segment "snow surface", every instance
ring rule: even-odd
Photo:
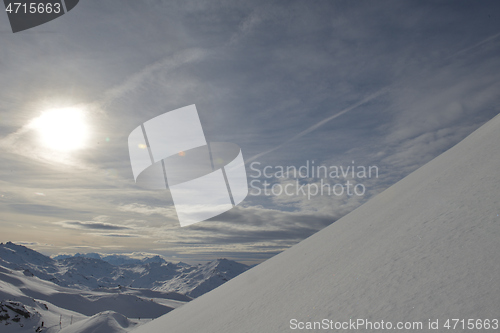
[[[17,271],[9,273],[0,273],[0,299],[8,299],[8,295],[2,295],[10,289],[10,295],[14,296],[19,295],[46,301],[59,307],[73,311],[85,315],[90,316],[102,311],[111,310],[118,312],[129,317],[155,318],[174,309],[152,301],[150,297],[141,295],[140,290],[133,290],[132,294],[126,290],[122,293],[108,292],[104,291],[85,291],[59,286],[51,282],[42,280],[36,277],[26,276]],[[168,298],[168,293],[164,295]]]
[[[82,320],[75,324],[67,327],[59,331],[61,333],[120,333],[127,332],[132,328],[137,326],[137,321],[132,321],[118,313],[110,311],[102,312],[95,315],[90,318]]]
[[[44,292],[49,294],[55,291],[49,282],[45,282],[34,277],[27,277],[20,271],[12,271],[0,266],[0,316],[7,314],[9,318],[0,318],[0,332],[4,333],[33,333],[37,329],[42,327],[42,321],[44,329],[43,332],[50,333],[58,332],[60,327],[59,322],[62,317],[65,324],[71,320],[75,322],[86,318],[86,316],[55,305],[45,300],[37,299],[25,295],[24,291],[32,288],[40,293]],[[7,305],[18,310],[17,313],[8,308]],[[13,320],[17,317],[19,319]]]
[[[138,328],[134,333],[175,332],[289,332],[291,319],[304,322],[328,319],[341,322],[362,318],[372,321],[423,321],[426,325],[429,319],[444,322],[447,318],[474,319],[488,319],[499,318],[500,300],[500,163],[500,116],[497,116],[454,147],[419,169],[343,218],[298,244],[233,279],[227,283],[160,318]],[[423,332],[430,331],[424,326]]]
[[[81,332],[94,332],[93,330],[85,331],[84,329],[95,326],[96,332],[110,328],[114,329],[106,332],[121,332],[132,328],[147,321],[147,318],[156,318],[185,303],[178,299],[186,296],[177,294],[157,292],[139,289],[122,288],[112,291],[85,291],[60,286],[33,276],[28,276],[22,271],[16,271],[0,266],[0,332],[15,332],[19,333],[32,332],[39,328],[44,332],[51,333],[59,332],[61,328],[71,326],[84,319],[86,324],[82,326]],[[127,325],[121,318],[126,316],[134,320],[127,319]],[[171,295],[174,299],[168,299]]]

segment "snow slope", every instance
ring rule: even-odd
[[[51,282],[45,281],[35,277],[25,276],[19,272],[10,272],[8,273],[0,272],[0,299],[23,299],[18,296],[46,301],[61,308],[73,311],[87,316],[91,316],[102,311],[110,310],[118,312],[128,317],[156,318],[172,310],[173,308],[154,302],[148,297],[142,297],[136,293],[111,293],[100,291],[85,291],[59,286]]]
[[[50,293],[54,291],[49,282],[37,283],[42,280],[32,277],[27,277],[20,271],[12,271],[0,266],[0,332],[4,333],[33,333],[36,329],[44,327],[43,333],[53,333],[59,331],[59,322],[62,317],[65,324],[72,320],[76,322],[85,318],[86,316],[55,305],[45,300],[32,298],[24,294],[23,290],[30,289],[34,289],[40,292]]]
[[[158,319],[137,329],[134,333],[174,332],[291,332],[291,319],[303,322],[327,319],[340,322],[363,319],[375,322],[422,321],[426,325],[419,332],[426,332],[428,320],[440,319],[439,331],[448,331],[441,326],[450,318],[471,319],[499,319],[500,299],[500,145],[500,116],[497,116],[454,147],[422,167],[340,220],[280,254],[238,276],[227,283]]]
[[[136,321],[131,321],[124,316],[118,313],[110,311],[102,312],[95,315],[90,318],[82,320],[75,324],[67,327],[59,331],[61,333],[121,333],[128,332],[132,328],[137,326]]]
[[[156,318],[185,303],[186,296],[178,294],[139,289],[120,288],[110,291],[85,291],[60,286],[48,281],[42,280],[34,276],[27,275],[22,271],[16,271],[0,266],[0,332],[4,333],[14,332],[19,333],[34,332],[38,329],[46,333],[52,333],[59,332],[61,328],[71,326],[79,329],[83,332],[123,332],[147,321],[147,318]],[[75,324],[83,320],[85,324],[75,326]]]

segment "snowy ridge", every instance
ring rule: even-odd
[[[312,327],[311,323],[325,319],[340,323],[360,319],[372,322],[420,322],[424,326],[417,332],[437,332],[428,328],[428,320],[439,320],[442,325],[450,318],[498,319],[500,304],[500,255],[500,171],[500,116],[497,116],[455,146],[341,219],[293,247],[238,276],[227,283],[160,318],[138,328],[134,333],[161,333],[168,327],[168,333],[203,332],[288,332],[295,327]],[[330,331],[349,331],[334,328]],[[358,329],[369,331],[366,326]],[[437,331],[446,331],[442,326]]]
[[[55,260],[60,260],[77,257],[82,257],[94,259],[99,259],[108,263],[115,266],[126,265],[132,265],[152,263],[154,262],[161,263],[165,263],[166,261],[158,255],[152,257],[148,257],[141,259],[133,258],[129,257],[131,256],[114,254],[112,255],[102,255],[98,253],[88,253],[84,254],[78,253],[74,255],[59,255],[52,258]]]
[[[159,287],[154,290],[176,291],[194,298],[201,296],[201,295],[214,289],[240,274],[247,270],[248,266],[232,261],[225,259],[219,259],[205,265],[201,265],[198,267],[184,270],[182,274],[164,283]]]
[[[248,269],[248,266],[225,259],[219,259],[202,265],[192,266],[182,263],[171,263],[158,256],[141,259],[128,258],[122,255],[116,255],[102,256],[96,253],[58,256],[58,260],[47,257],[26,247],[9,242],[0,246],[0,265],[14,270],[23,270],[26,276],[35,276],[62,286],[67,287],[88,290],[123,287],[127,287],[179,293],[186,295],[181,301],[188,301],[192,297],[197,297],[219,286]]]
[[[106,311],[97,314],[87,319],[82,320],[75,324],[65,328],[59,331],[61,333],[111,333],[109,332],[117,333],[128,332],[129,330],[137,325],[137,321],[131,321],[124,316],[118,313],[110,311]]]

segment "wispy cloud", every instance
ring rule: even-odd
[[[155,74],[159,73],[165,75],[179,67],[185,65],[199,61],[208,55],[208,51],[204,49],[196,48],[192,49],[186,49],[165,57],[153,63],[148,65],[136,73],[132,74],[123,82],[111,88],[105,92],[103,98],[97,103],[106,105],[128,93],[132,92],[143,85],[145,81],[150,80]]]
[[[117,206],[118,210],[125,212],[131,212],[135,213],[149,216],[154,215],[160,215],[169,218],[173,218],[177,219],[175,208],[173,206],[163,207],[159,207],[142,204],[136,203],[128,204]]]
[[[144,237],[144,236],[136,234],[126,234],[108,233],[90,233],[89,235],[97,236],[102,237],[108,237],[127,238],[135,238]]]
[[[129,227],[108,223],[92,221],[61,221],[53,223],[61,226],[65,228],[76,229],[82,229],[103,230],[127,230],[132,229]]]
[[[338,117],[339,117],[348,112],[359,107],[380,96],[388,92],[388,88],[383,88],[351,106],[346,108],[339,112],[320,121],[304,130],[293,136],[289,139],[281,144],[275,147],[258,154],[251,157],[246,160],[246,164],[247,164],[276,150],[284,146],[289,143],[298,139],[306,135]]]
[[[44,243],[29,241],[13,241],[14,244],[32,247],[36,248],[45,247],[50,247],[54,246],[52,244]]]

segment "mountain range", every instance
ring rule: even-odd
[[[168,262],[159,256],[149,257],[142,259],[129,258],[123,255],[114,255],[102,256],[96,253],[84,254],[77,254],[73,256],[63,255],[52,258],[39,253],[24,246],[10,242],[0,245],[0,266],[11,269],[23,271],[26,276],[34,276],[54,283],[60,286],[87,290],[124,287],[142,288],[166,292],[176,292],[194,298],[199,296],[213,289],[249,269],[246,265],[225,259],[220,259],[204,264],[193,266],[181,262],[177,263]]]
[[[51,258],[24,246],[10,242],[0,244],[0,327],[2,332],[58,332],[66,327],[71,333],[70,326],[74,323],[80,326],[90,325],[93,333],[97,323],[102,326],[105,333],[111,326],[117,329],[129,329],[166,313],[217,287],[247,270],[249,266],[225,259],[220,259],[204,264],[192,265],[168,262],[158,256],[141,259],[128,258],[122,255],[110,255],[102,256],[96,253],[58,256]]]

